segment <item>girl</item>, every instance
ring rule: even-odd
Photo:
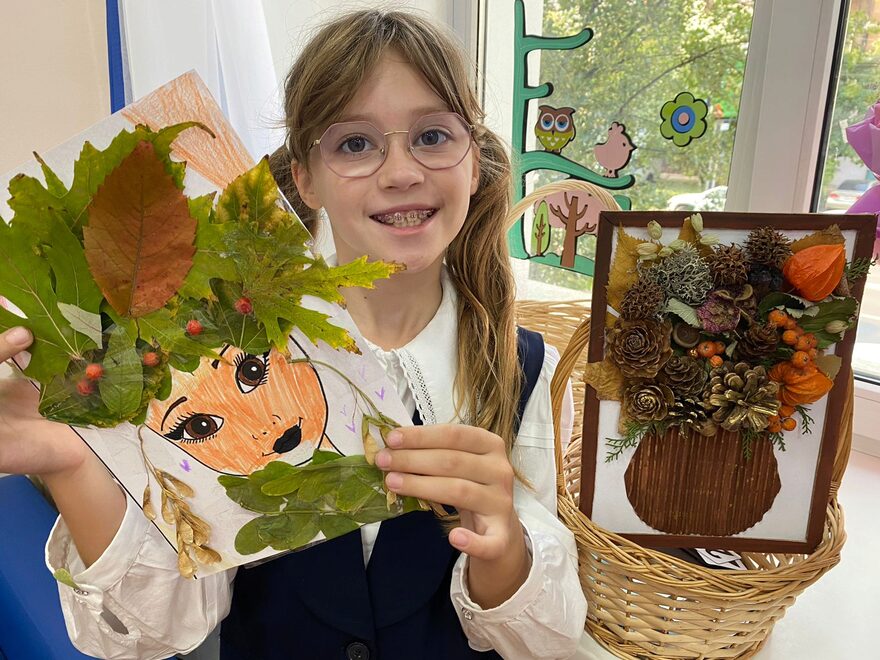
[[[501,141],[485,127],[461,56],[450,40],[422,19],[395,12],[362,11],[336,19],[315,36],[291,71],[286,83],[287,145],[272,158],[282,186],[304,220],[313,227],[319,208],[327,211],[340,264],[362,255],[405,263],[407,270],[369,291],[353,290],[346,295],[348,310],[416,419],[426,424],[393,431],[377,458],[390,490],[452,506],[459,514],[448,536],[430,514],[414,513],[254,567],[189,582],[178,577],[175,555],[84,446],[68,429],[39,419],[32,393],[13,382],[4,382],[0,394],[0,471],[42,473],[62,513],[46,546],[49,569],[67,568],[77,586],[58,585],[71,639],[87,654],[110,658],[160,658],[196,647],[220,621],[222,658],[418,658],[451,660],[471,657],[564,658],[576,651],[587,608],[579,585],[573,537],[555,518],[555,487],[549,383],[559,355],[531,335],[515,332],[513,284],[505,242],[511,170]],[[0,360],[28,346],[29,337],[11,329],[0,342]],[[537,357],[535,375],[520,381]]]

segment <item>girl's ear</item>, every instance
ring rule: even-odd
[[[480,150],[478,145],[474,144],[472,148],[472,174],[470,190],[470,195],[473,196],[478,189],[480,177]]]
[[[300,197],[310,209],[317,210],[323,207],[314,188],[313,179],[311,174],[305,166],[295,161],[291,161],[291,171],[293,179]]]

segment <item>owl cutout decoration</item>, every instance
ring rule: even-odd
[[[546,105],[542,105],[538,107],[539,117],[534,129],[535,135],[545,150],[552,153],[558,154],[576,137],[576,130],[572,116],[575,111],[573,107],[556,108]]]
[[[613,122],[610,127],[605,142],[597,143],[594,148],[594,152],[597,162],[605,170],[604,176],[612,178],[618,177],[618,172],[627,166],[636,147],[632,142],[626,131],[625,125],[618,122]]]

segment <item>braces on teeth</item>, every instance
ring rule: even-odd
[[[400,227],[405,226],[413,226],[419,224],[430,216],[434,210],[423,209],[425,210],[417,210],[409,211],[405,213],[401,212],[396,212],[376,217],[383,223]]]

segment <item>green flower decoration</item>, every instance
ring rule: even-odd
[[[681,92],[673,100],[665,102],[660,111],[660,115],[663,120],[660,129],[661,134],[664,138],[672,140],[677,147],[685,147],[693,140],[702,137],[707,129],[706,117],[708,112],[708,106],[704,100],[696,99],[690,92]]]

